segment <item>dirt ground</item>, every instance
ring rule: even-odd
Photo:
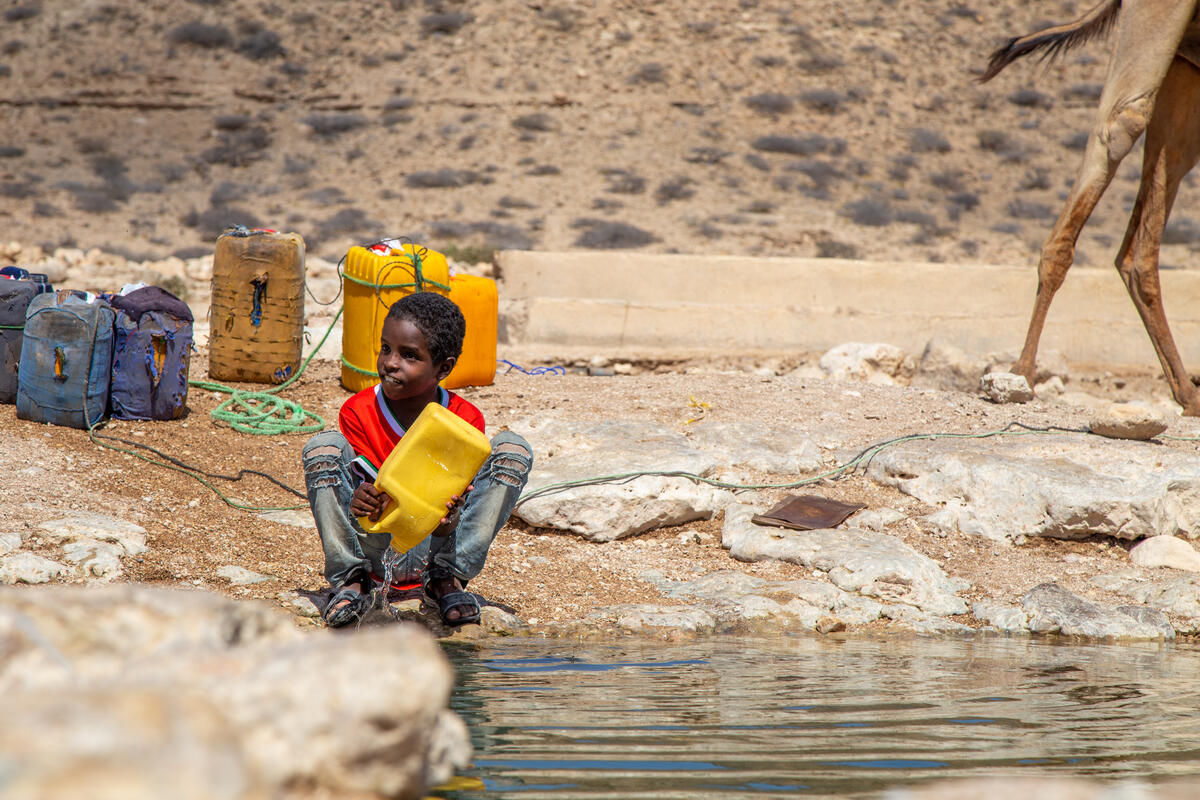
[[[126,562],[126,581],[200,586],[236,597],[278,601],[280,596],[326,589],[316,531],[265,520],[258,513],[232,508],[195,479],[93,443],[85,431],[18,421],[14,406],[0,406],[0,493],[4,528],[26,529],[27,548],[60,559],[56,547],[37,538],[36,524],[77,511],[95,511],[138,522],[149,531],[149,551]],[[492,434],[521,418],[551,412],[569,420],[644,419],[672,425],[685,434],[710,420],[746,420],[804,430],[841,464],[872,443],[915,432],[978,432],[1002,428],[1014,421],[1035,426],[1085,426],[1088,412],[1069,405],[1039,400],[1020,406],[998,406],[971,395],[773,375],[760,361],[702,360],[615,376],[498,374],[493,386],[463,389],[462,394],[482,409]],[[597,608],[628,602],[673,603],[638,576],[650,568],[677,580],[731,567],[771,579],[809,577],[808,569],[785,563],[738,564],[720,547],[720,518],[601,544],[512,523],[498,535],[484,571],[471,587],[534,625],[578,618]],[[1015,602],[1029,588],[1048,579],[1101,599],[1088,577],[1127,562],[1127,543],[1101,539],[1077,542],[1033,539],[1018,547],[934,531],[913,518],[933,509],[856,474],[822,482],[803,491],[902,511],[911,519],[888,530],[973,585],[963,596]],[[209,474],[230,476],[242,469],[261,471],[302,492],[299,452],[308,435],[258,436],[234,432],[209,416],[225,395],[192,387],[185,419],[171,422],[113,421],[97,433],[155,448]],[[284,393],[333,425],[345,397],[334,361],[313,361],[307,372]],[[1073,374],[1068,387],[1113,399],[1166,398],[1166,384],[1152,375]],[[258,476],[248,475],[237,482],[214,476],[210,482],[234,502],[259,507],[306,506],[303,499]],[[216,571],[232,564],[275,578],[252,586],[234,587]],[[1168,434],[1200,437],[1200,421],[1175,417]],[[741,473],[746,482],[788,483],[808,476]],[[193,378],[204,377],[208,354],[202,349],[193,356]],[[1163,447],[1197,449],[1197,442],[1163,440]],[[155,458],[153,453],[106,439],[108,444]],[[763,504],[786,493],[780,489],[758,495]],[[694,401],[709,404],[698,420]]]

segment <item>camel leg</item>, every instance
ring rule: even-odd
[[[1175,400],[1182,406],[1185,415],[1200,416],[1200,396],[1190,380],[1168,326],[1162,299],[1158,268],[1161,237],[1181,180],[1200,158],[1200,71],[1182,59],[1176,57],[1158,93],[1157,109],[1147,130],[1142,179],[1125,238],[1117,256],[1116,265],[1154,346]]]
[[[1083,162],[1071,192],[1041,252],[1038,267],[1038,287],[1033,311],[1022,351],[1012,371],[1025,377],[1033,386],[1037,348],[1051,302],[1072,263],[1078,236],[1121,162],[1146,128],[1153,112],[1156,92],[1168,69],[1194,9],[1190,3],[1180,3],[1169,0],[1144,0],[1124,3],[1119,20],[1115,45],[1097,115],[1085,150]]]

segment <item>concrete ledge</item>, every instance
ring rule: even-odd
[[[590,347],[598,350],[703,348],[739,351],[820,351],[847,341],[883,341],[918,355],[930,338],[939,337],[977,355],[1021,348],[1036,290],[1036,268],[986,265],[847,261],[843,260],[591,252],[561,253],[506,251],[497,256],[508,345]],[[1073,268],[1052,305],[1040,347],[1059,350],[1069,361],[1157,367],[1157,359],[1142,323],[1115,269]],[[1174,270],[1161,273],[1164,299],[1175,339],[1187,364],[1200,364],[1200,273]]]

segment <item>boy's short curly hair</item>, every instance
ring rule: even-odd
[[[401,297],[389,309],[386,319],[406,320],[412,323],[425,337],[429,351],[434,363],[438,364],[448,358],[460,356],[466,327],[465,319],[459,307],[445,296],[431,292],[418,292]]]

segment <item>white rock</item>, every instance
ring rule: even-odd
[[[972,615],[986,622],[999,630],[1007,632],[1028,632],[1028,618],[1024,610],[1019,607],[986,600],[972,603]]]
[[[257,515],[261,518],[273,522],[306,529],[315,529],[316,525],[311,511],[306,509],[293,509],[284,511],[261,512]]]
[[[1113,606],[1099,604],[1080,597],[1053,583],[1045,583],[1032,588],[1022,599],[1022,607],[1029,616],[1029,630],[1036,633],[1060,633],[1064,635],[1113,640],[1125,639],[1140,640],[1174,640],[1175,632],[1162,612],[1145,606]]]
[[[912,605],[934,614],[944,615],[966,613],[968,606],[955,593],[969,585],[964,581],[950,579],[937,563],[892,536],[860,530],[826,530],[798,531],[752,524],[753,507],[736,504],[726,509],[721,544],[730,550],[730,555],[741,561],[782,560],[827,572],[830,580],[839,588],[875,598],[883,602]]]
[[[819,361],[819,367],[829,377],[836,380],[856,381],[888,385],[908,385],[916,370],[914,360],[898,347],[884,343],[862,343],[852,342],[839,345],[824,353]]]
[[[876,454],[867,470],[871,478],[942,509],[925,518],[939,529],[1005,540],[1031,536],[1077,539],[1099,534],[1131,540],[1157,535],[1184,535],[1200,529],[1200,457],[1188,452],[1092,436],[1048,435],[993,438],[986,440],[946,440],[899,444]]]
[[[147,532],[144,528],[134,523],[97,513],[80,513],[70,517],[44,522],[39,526],[43,533],[43,537],[52,541],[63,542],[79,538],[116,542],[121,545],[127,555],[140,555],[146,551]]]
[[[1093,433],[1111,438],[1123,439],[1148,440],[1166,430],[1168,426],[1166,418],[1156,410],[1142,405],[1129,403],[1114,403],[1093,415],[1089,423],[1089,428]]]
[[[16,552],[0,558],[0,584],[13,584],[17,583],[34,584],[46,583],[55,578],[70,573],[69,568],[55,561],[27,552]]]
[[[1063,381],[1059,376],[1054,375],[1047,380],[1037,384],[1034,388],[1035,395],[1046,398],[1051,397],[1057,397],[1063,394],[1067,390]]]
[[[691,445],[715,459],[718,470],[727,467],[744,467],[769,473],[782,473],[811,472],[820,469],[822,462],[819,447],[807,436],[783,425],[772,427],[743,421],[723,422],[702,420],[689,427]]]
[[[19,532],[13,531],[0,531],[0,555],[4,555],[19,549],[22,544],[22,538]]]
[[[257,573],[240,566],[232,565],[226,565],[216,570],[217,575],[230,581],[231,585],[240,586],[256,584],[274,580],[274,577]]]
[[[1024,377],[1016,374],[1004,372],[992,372],[983,375],[980,381],[980,391],[983,397],[995,403],[1001,404],[1016,403],[1024,403],[1033,399],[1033,393]]]
[[[1147,538],[1133,547],[1129,553],[1131,562],[1136,565],[1148,568],[1165,567],[1193,572],[1200,572],[1200,555],[1192,545],[1182,539],[1172,536],[1159,535]]]
[[[121,558],[125,551],[119,544],[108,542],[100,542],[92,539],[80,538],[67,543],[63,548],[66,559],[78,565],[85,575],[111,579],[120,576],[123,572]]]
[[[879,509],[865,509],[857,512],[847,519],[846,524],[854,527],[863,528],[874,531],[883,531],[889,526],[906,518],[904,514],[894,509],[887,508]]]

